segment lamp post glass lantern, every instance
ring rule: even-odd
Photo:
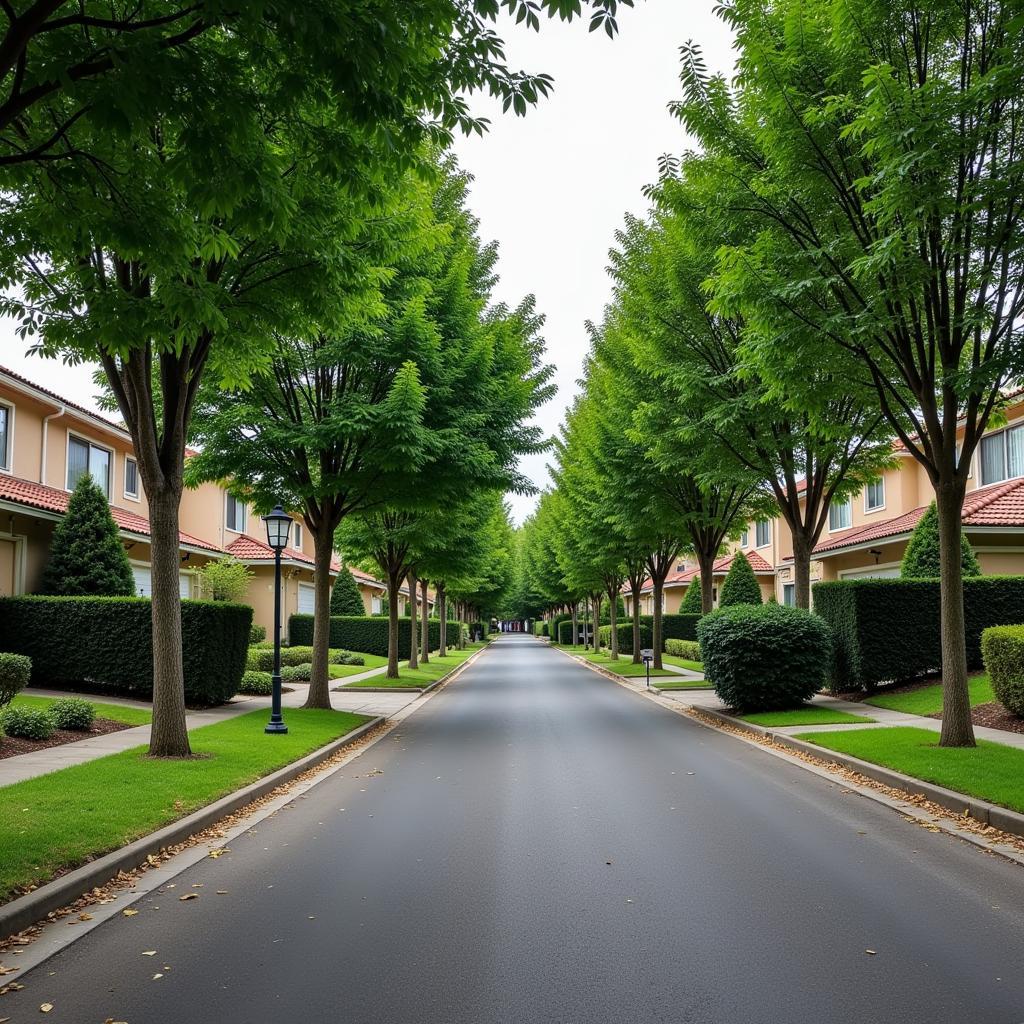
[[[274,551],[275,562],[274,609],[273,639],[274,643],[274,661],[272,679],[272,708],[270,720],[264,732],[282,734],[288,731],[282,716],[282,689],[280,651],[281,625],[281,552],[287,545],[293,520],[278,503],[269,514],[262,517],[266,528],[268,546]]]

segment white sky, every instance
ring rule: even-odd
[[[483,138],[459,139],[455,148],[462,166],[475,176],[470,203],[481,221],[482,238],[500,242],[498,298],[512,305],[532,291],[547,321],[544,333],[560,393],[537,417],[546,433],[555,434],[574,393],[588,344],[584,321],[599,321],[608,296],[607,253],[627,211],[640,214],[646,207],[641,188],[656,179],[658,156],[688,148],[681,126],[667,113],[666,104],[680,94],[678,47],[691,38],[702,44],[708,69],[731,71],[733,59],[729,29],[711,13],[714,0],[638,0],[635,10],[621,9],[617,39],[586,31],[586,24],[543,20],[540,34],[503,24],[509,65],[554,76],[554,94],[522,118],[503,113],[488,97],[473,97],[473,109],[491,118],[492,128]],[[95,409],[91,365],[70,366],[29,356],[9,323],[0,322],[0,363],[80,404]],[[524,460],[523,469],[540,488],[547,483],[546,455]],[[519,522],[534,508],[535,497],[510,496],[515,516]]]

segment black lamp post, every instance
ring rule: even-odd
[[[280,648],[281,626],[281,552],[287,546],[293,520],[278,503],[268,515],[262,517],[266,527],[268,545],[273,549],[275,557],[274,620],[274,664],[272,678],[272,709],[270,721],[265,728],[266,733],[283,734],[289,732],[282,719],[282,690]]]

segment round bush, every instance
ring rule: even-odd
[[[365,664],[365,659],[362,655],[358,655],[344,650],[331,650],[329,660],[330,664],[345,665],[352,665],[361,666]]]
[[[250,670],[243,673],[239,687],[239,693],[248,695],[267,696],[272,693],[272,677],[269,672],[255,671]]]
[[[53,733],[56,727],[53,719],[48,711],[34,708],[10,707],[0,715],[0,727],[8,736],[34,740],[44,740],[49,738]]]
[[[281,649],[281,664],[291,666],[303,665],[311,662],[313,650],[311,646],[294,646]]]
[[[989,675],[994,695],[1010,712],[1024,718],[1024,625],[990,626],[982,631],[981,644],[985,668]]]
[[[265,626],[254,623],[250,625],[249,641],[251,645],[259,644],[266,641],[267,634],[267,630]]]
[[[767,604],[763,605],[738,605],[716,611],[703,617],[696,628],[706,679],[712,683],[719,698],[729,707],[743,713],[794,708],[804,703],[824,686],[828,678],[832,655],[831,633],[825,621],[810,612],[792,607]]]
[[[31,672],[31,658],[22,655],[9,653],[0,653],[0,708],[9,704],[17,694],[28,684]]]
[[[296,665],[284,666],[281,671],[282,680],[292,682],[303,682],[311,680],[311,663]]]
[[[76,731],[89,731],[96,717],[96,710],[94,706],[84,699],[76,698],[64,698],[53,701],[48,710],[57,728]]]
[[[274,659],[274,654],[272,648],[268,649],[261,647],[250,647],[247,654],[246,667],[246,671],[269,672],[273,671]]]

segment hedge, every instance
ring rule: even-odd
[[[617,623],[616,627],[618,638],[618,653],[632,655],[633,639],[632,619],[624,623]],[[651,616],[641,616],[640,641],[641,649],[650,648],[652,643]],[[611,639],[611,625],[600,626],[598,635],[600,646],[610,649]]]
[[[537,621],[534,625],[534,632],[537,637],[545,637],[549,636],[549,625],[547,621]]]
[[[152,607],[149,598],[23,596],[0,599],[0,649],[29,656],[32,662],[31,678],[34,685],[75,688],[121,694],[144,700],[152,699]],[[187,600],[181,603],[185,700],[191,707],[224,703],[236,693],[246,662],[253,609],[247,605]]]
[[[388,618],[377,616],[332,616],[330,620],[329,647],[387,657],[388,653]],[[313,638],[313,615],[295,614],[289,618],[289,639],[292,646],[311,645]],[[411,621],[406,617],[399,619],[399,658],[403,660],[409,658]],[[440,638],[440,620],[428,618],[430,650],[438,649]],[[449,621],[447,630],[449,642],[458,637],[460,624],[456,621]],[[417,619],[417,636],[421,628],[422,620]]]
[[[689,641],[683,640],[671,639],[666,641],[665,646],[665,653],[687,660],[697,662],[701,662],[700,647],[698,641]]]
[[[558,643],[562,646],[572,646],[574,641],[573,634],[573,624],[571,618],[559,621],[557,626],[558,634]]]
[[[697,624],[702,619],[702,614],[682,613],[675,614],[663,614],[662,619],[663,629],[662,627],[663,640],[674,639],[697,641]],[[653,617],[641,616],[642,620],[649,617],[653,624]]]
[[[991,626],[983,631],[981,640],[984,663],[996,698],[1011,712],[1019,717],[1024,717],[1024,625]]]
[[[813,588],[814,609],[829,625],[833,633],[835,654],[830,683],[834,691],[861,689],[872,690],[879,682],[908,680],[941,669],[940,588],[938,580],[868,579],[816,583]],[[968,668],[982,667],[981,636],[986,627],[1024,622],[1024,576],[985,576],[963,580]]]

